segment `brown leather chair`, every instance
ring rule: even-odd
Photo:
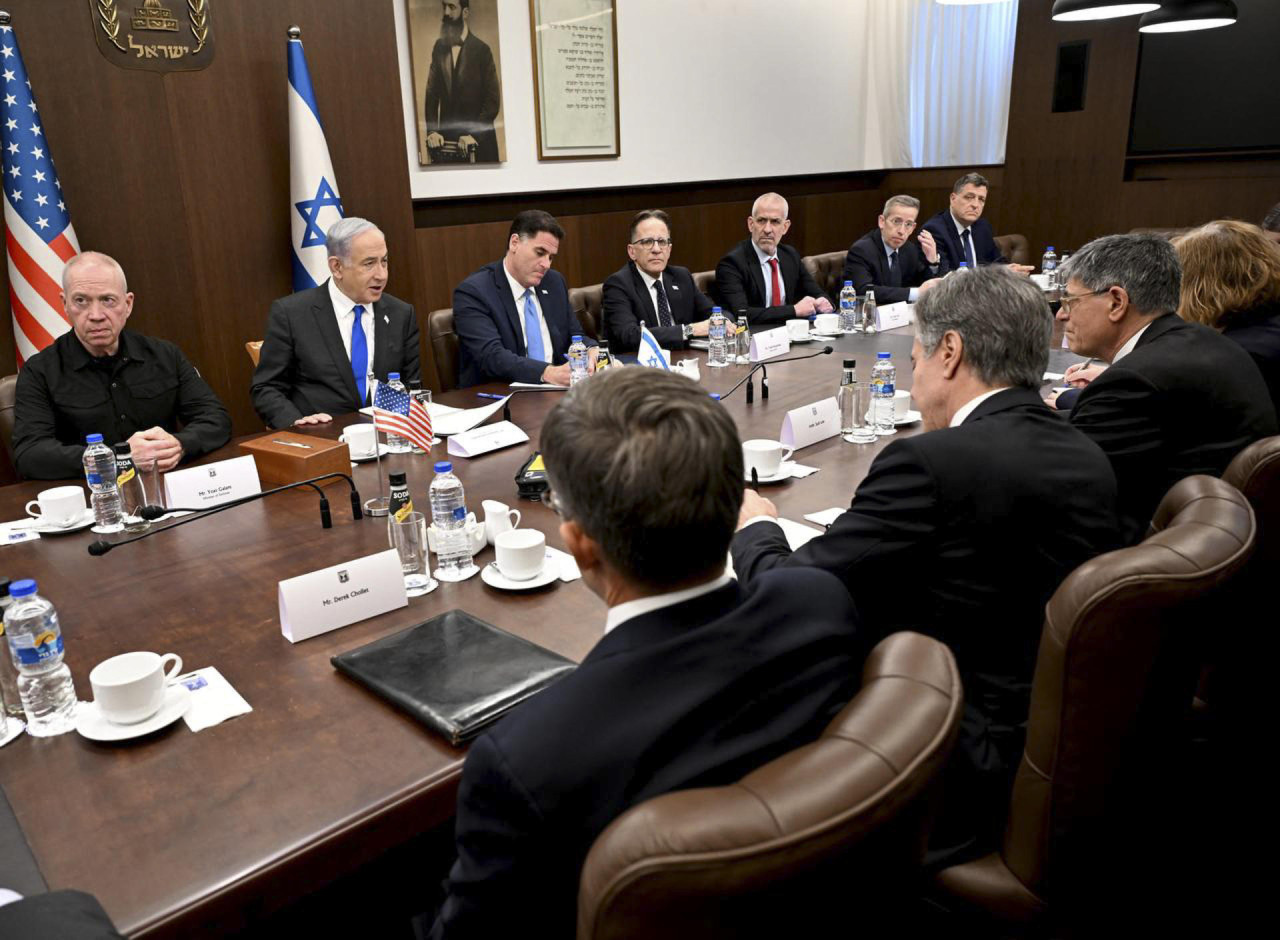
[[[905,885],[923,857],[935,786],[958,732],[963,695],[954,657],[944,644],[916,633],[899,633],[882,640],[865,662],[862,688],[816,741],[783,755],[729,786],[671,792],[630,808],[599,835],[587,857],[580,880],[578,940],[713,938],[794,934],[807,916],[817,918],[823,904],[857,909],[859,923],[879,905],[876,890],[888,880]]]
[[[586,333],[591,337],[598,340],[601,336],[603,327],[602,306],[603,283],[589,286],[569,289],[570,305]]]
[[[1071,573],[1049,601],[1034,675],[1025,751],[1015,779],[1002,847],[998,852],[940,871],[935,882],[944,905],[1024,928],[1088,916],[1111,899],[1114,913],[1129,904],[1149,915],[1139,885],[1164,862],[1146,836],[1153,832],[1177,834],[1188,807],[1178,806],[1178,816],[1151,818],[1179,781],[1166,767],[1167,753],[1181,740],[1199,668],[1193,648],[1204,642],[1203,602],[1217,597],[1248,559],[1255,540],[1255,518],[1247,500],[1234,486],[1209,476],[1193,476],[1176,483],[1156,510],[1151,533],[1141,544],[1098,556]]]
[[[441,392],[449,391],[458,387],[458,378],[459,342],[454,329],[454,317],[452,307],[430,311],[427,317],[427,328],[429,345],[434,358]]]
[[[1027,237],[1018,233],[1007,235],[995,236],[994,240],[1000,253],[1012,263],[1019,264],[1031,264],[1029,244]]]
[[[847,252],[843,250],[802,257],[802,263],[833,302],[838,302],[842,281],[843,268]]]
[[[695,286],[699,291],[711,299],[716,304],[722,304],[716,287],[714,270],[709,271],[695,272],[692,275]]]
[[[12,459],[12,439],[15,421],[15,414],[16,388],[17,374],[0,377],[0,438],[7,453]]]
[[[259,365],[260,353],[264,340],[246,342],[245,347],[248,354],[255,368]]]

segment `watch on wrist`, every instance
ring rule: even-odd
[[[692,334],[692,327],[688,324],[681,324],[682,334],[682,339],[686,341],[688,340]]]

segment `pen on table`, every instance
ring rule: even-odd
[[[498,394],[481,392],[476,395],[481,398],[493,400],[502,400],[505,396]]]
[[[752,467],[751,472],[751,485],[753,490],[758,494],[759,490],[758,468]]]

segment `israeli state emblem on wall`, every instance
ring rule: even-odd
[[[214,49],[210,10],[211,0],[88,0],[94,35],[98,48],[107,59],[120,67],[162,72],[200,70],[212,63]]]

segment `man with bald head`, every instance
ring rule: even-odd
[[[753,327],[781,323],[794,318],[807,318],[817,313],[830,312],[833,308],[822,289],[804,267],[797,250],[781,243],[790,226],[787,201],[777,193],[765,193],[754,202],[747,224],[750,237],[737,245],[717,263],[716,286],[725,314],[731,318],[745,316]]]
[[[202,455],[228,442],[232,421],[221,401],[174,344],[124,329],[135,302],[120,264],[105,254],[87,251],[72,258],[63,270],[61,300],[73,328],[26,362],[19,374],[16,389],[13,453],[16,470],[27,479],[59,479],[80,476],[86,435],[100,432],[108,445],[128,441],[135,462],[156,460],[161,471],[171,470],[183,459]]]

